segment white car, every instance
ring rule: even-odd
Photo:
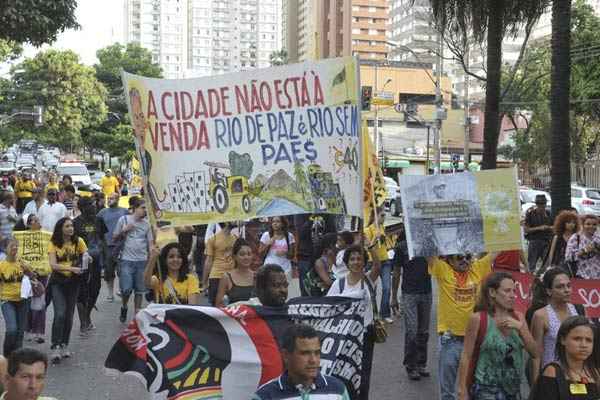
[[[393,178],[389,177],[384,177],[384,180],[386,188],[386,194],[385,205],[393,211],[396,198],[399,188],[399,186]]]
[[[571,205],[576,209],[579,214],[585,214],[600,215],[600,189],[573,185],[571,188]]]
[[[73,181],[73,185],[77,188],[84,185],[91,185],[92,181],[88,170],[86,165],[82,163],[78,162],[63,162],[58,165],[57,170],[60,180],[65,175],[70,175]]]

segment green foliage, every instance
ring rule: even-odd
[[[28,42],[35,46],[40,46],[46,43],[50,43],[56,40],[57,34],[67,29],[75,29],[79,28],[75,18],[75,11],[77,4],[76,0],[21,0],[17,1],[3,1],[0,10],[0,38],[19,43],[23,43]]]
[[[98,130],[99,129],[88,131],[84,137],[84,141],[87,147],[98,151],[102,151],[108,153],[112,156],[120,158],[126,158],[129,152],[133,152],[135,148],[134,145],[133,134],[131,126],[127,124],[120,124],[114,127],[106,129],[106,131]]]
[[[28,59],[11,69],[13,74],[7,102],[8,109],[30,109],[35,105],[44,105],[44,126],[35,129],[31,128],[31,121],[22,124],[16,123],[18,129],[27,129],[35,133],[39,140],[63,147],[81,145],[81,130],[101,125],[106,120],[107,108],[105,103],[106,97],[106,90],[102,84],[96,80],[93,69],[84,65],[79,62],[79,58],[73,51],[60,51],[51,49],[37,54],[34,58]]]
[[[578,0],[573,3],[571,26],[573,52],[571,78],[571,98],[575,100],[571,105],[571,157],[574,162],[582,163],[597,155],[600,150],[600,104],[586,100],[600,98],[600,57],[590,48],[591,44],[600,42],[600,18],[596,16],[593,9],[583,0]],[[549,108],[551,73],[551,49],[548,41],[532,45],[525,60],[516,72],[515,83],[505,97],[502,109],[509,117],[515,117],[526,110],[531,114],[529,125],[526,129],[520,129],[514,137],[515,145],[501,149],[504,156],[533,165],[545,165],[549,164],[551,121]],[[509,77],[505,75],[502,80],[508,81]]]
[[[13,41],[6,40],[0,38],[0,63],[14,60],[21,56],[23,49],[22,45]]]
[[[288,59],[288,55],[287,50],[283,49],[278,51],[274,51],[270,54],[269,58],[271,66],[278,66],[287,64],[289,60]]]

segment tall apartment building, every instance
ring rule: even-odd
[[[247,69],[270,66],[270,55],[281,48],[281,20],[282,0],[126,0],[125,37],[126,42],[137,42],[151,51],[154,59],[163,67],[165,77],[177,78],[215,75]]]
[[[300,62],[317,57],[317,9],[319,0],[284,0],[283,5],[283,25],[284,47],[288,53],[288,58],[290,63]]]
[[[391,40],[405,47],[390,47],[390,56],[393,60],[400,61],[406,61],[430,63],[436,65],[436,59],[435,50],[437,49],[438,33],[434,27],[432,14],[429,0],[392,0],[391,5],[390,17],[391,21]],[[408,47],[412,52],[407,50]],[[414,55],[417,54],[418,58]]]
[[[344,56],[357,55],[362,59],[377,60],[385,60],[389,51],[386,44],[388,32],[389,10],[388,0],[287,0],[285,29],[287,47],[291,61],[300,61],[310,57],[311,50],[315,51],[319,58],[327,58]],[[316,16],[314,24],[308,19]]]

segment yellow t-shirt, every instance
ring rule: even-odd
[[[18,198],[31,198],[32,196],[32,192],[36,187],[35,183],[31,180],[26,181],[20,180],[16,183],[16,186],[15,191]]]
[[[23,270],[18,262],[12,262],[5,260],[0,262],[0,300],[5,301],[21,301],[21,284],[24,274]]]
[[[113,176],[110,177],[104,176],[101,180],[100,184],[102,188],[102,192],[103,192],[105,196],[108,196],[115,192],[117,192],[119,184],[118,180]]]
[[[491,271],[491,256],[488,255],[478,260],[473,261],[470,269],[463,273],[457,272],[446,262],[438,258],[434,258],[434,260],[429,266],[429,272],[431,276],[437,280],[438,288],[438,300],[437,327],[438,333],[450,332],[454,335],[460,336],[464,336],[469,317],[473,313],[473,309],[476,301],[478,290],[481,282]]]
[[[200,293],[199,284],[199,280],[195,274],[189,273],[184,281],[180,282],[169,277],[165,278],[172,283],[175,292],[180,304],[188,304],[188,300],[190,295],[196,294]],[[166,282],[161,285],[157,276],[152,277],[151,285],[155,295],[161,292],[160,288],[162,285],[162,291],[161,295],[156,301],[165,304],[177,304],[172,295]]]
[[[56,247],[51,241],[48,245],[48,253],[56,253],[57,262],[62,266],[67,266],[71,267],[78,260],[80,255],[84,254],[87,250],[87,246],[82,238],[79,238],[78,242],[77,247],[71,242],[66,243],[60,248]],[[73,272],[67,271],[60,271],[59,273],[67,277],[71,276]]]
[[[378,240],[374,248],[375,251],[378,256],[380,262],[383,262],[389,260],[388,254],[388,250],[394,247],[391,236],[385,236],[385,232],[383,227],[379,225],[379,229],[376,224],[372,224],[364,229],[365,238],[367,245],[373,242],[374,238],[379,236],[384,235],[386,239],[383,243]]]
[[[206,244],[205,255],[213,257],[213,264],[209,275],[209,279],[219,279],[223,276],[225,272],[230,271],[234,266],[234,262],[232,254],[233,245],[238,238],[234,235],[230,234],[226,237],[222,231],[220,231],[210,238]]]
[[[46,192],[51,189],[53,189],[57,191],[57,192],[61,191],[59,189],[59,185],[56,181],[55,183],[47,183],[45,187],[45,192]]]

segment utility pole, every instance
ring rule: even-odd
[[[379,106],[374,104],[374,141],[375,151],[378,157],[382,157],[382,154],[380,152],[380,141],[378,129],[379,121],[378,116],[378,112]],[[378,89],[378,62],[376,61],[374,69],[375,76],[374,81],[374,86],[373,95],[372,99],[374,99],[377,93]],[[381,164],[381,159],[380,162]]]
[[[441,82],[443,63],[443,42],[441,32],[438,35],[438,52],[436,74],[435,91],[436,123],[434,131],[434,174],[439,174],[441,170],[440,168],[441,164],[441,147],[442,125],[444,107],[441,89]]]
[[[469,93],[469,75],[465,73],[465,82],[464,99],[465,121],[464,144],[464,171],[469,171],[470,147],[470,116]],[[469,66],[469,44],[467,43],[465,59],[467,69]]]

